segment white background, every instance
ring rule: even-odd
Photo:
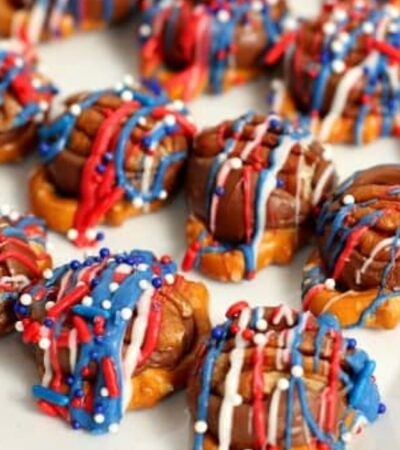
[[[151,411],[128,413],[117,435],[93,437],[83,432],[74,432],[61,420],[49,418],[38,412],[30,392],[30,386],[38,381],[36,370],[29,350],[20,344],[17,335],[0,340],[0,450],[189,450],[189,420],[183,393],[176,394]],[[59,85],[65,95],[81,89],[108,87],[118,81],[124,73],[136,73],[137,55],[133,27],[128,26],[111,32],[80,36],[61,43],[41,46],[40,52],[48,73]],[[377,376],[383,397],[388,407],[388,413],[356,439],[351,447],[355,450],[396,450],[400,448],[400,427],[397,421],[400,415],[400,328],[396,331],[359,331],[350,333],[378,360]],[[296,257],[295,264],[285,268],[271,267],[260,273],[254,281],[235,285],[225,285],[205,280],[211,292],[211,309],[213,321],[221,320],[228,304],[241,299],[247,299],[254,305],[271,305],[283,302],[294,307],[300,307],[300,291],[301,269],[309,248]],[[171,206],[158,213],[126,222],[122,228],[106,230],[106,244],[114,250],[149,247],[159,254],[169,253],[179,261],[184,251],[184,226],[186,213],[184,201],[181,197]],[[266,80],[260,80],[249,85],[235,89],[220,97],[205,96],[190,105],[195,118],[201,126],[216,124],[223,119],[236,117],[250,109],[265,111]],[[400,162],[400,146],[397,140],[381,140],[371,145],[361,148],[335,147],[334,157],[341,178],[350,175],[353,171],[379,163]],[[22,211],[27,209],[27,175],[37,162],[33,157],[21,165],[0,167],[0,203],[7,203]],[[68,244],[64,239],[52,234],[51,241],[55,246],[54,257],[57,264],[78,256],[79,251]],[[291,0],[300,14],[312,12],[316,2],[311,0]],[[198,274],[189,275],[201,279]]]

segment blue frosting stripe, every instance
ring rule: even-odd
[[[48,334],[58,346],[65,333],[75,329],[78,334],[78,345],[76,361],[72,371],[59,388],[52,385],[46,386],[34,386],[32,390],[34,396],[50,405],[64,408],[68,419],[74,429],[84,429],[96,434],[100,434],[115,430],[122,419],[125,411],[124,396],[125,389],[124,340],[130,322],[129,318],[135,315],[140,301],[147,290],[152,295],[165,284],[164,278],[176,274],[176,265],[169,258],[157,260],[151,252],[136,250],[111,256],[109,249],[101,249],[98,256],[90,257],[81,262],[73,261],[54,270],[51,278],[42,285],[32,287],[31,292],[41,296],[32,306],[31,315],[37,309],[42,309],[47,302],[52,301],[62,285],[66,296],[84,283],[91,285],[88,292],[77,304],[70,306],[59,315],[53,317],[51,307],[48,311],[48,317],[43,320],[42,328],[50,330],[42,335],[45,340]],[[111,361],[115,371],[114,387],[118,392],[113,392],[108,389],[106,372],[102,368],[104,363]],[[74,316],[85,324],[84,339],[79,341],[79,329],[73,325]],[[85,371],[91,366],[97,367],[89,392]],[[87,395],[94,397],[90,408],[85,405]],[[104,332],[95,331],[100,319]],[[63,302],[64,296],[55,303],[55,309]],[[116,282],[116,273],[123,274],[123,278]],[[53,365],[54,377],[59,377]],[[117,288],[111,288],[112,284],[117,284]],[[92,273],[91,277],[86,278],[88,273]],[[129,310],[132,314],[124,314]]]

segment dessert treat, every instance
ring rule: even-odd
[[[30,193],[31,207],[36,214],[45,219],[49,227],[59,232],[68,233],[68,237],[78,246],[93,245],[101,236],[92,229],[102,220],[112,225],[119,225],[129,217],[160,208],[179,187],[183,169],[195,130],[186,108],[181,102],[172,102],[162,94],[155,94],[144,89],[121,84],[114,89],[77,94],[67,99],[65,112],[41,130],[41,144],[40,151],[43,163],[32,176]]]
[[[231,1],[185,0],[184,1],[156,2],[146,10],[139,31],[139,39],[142,46],[141,57],[141,69],[144,76],[155,76],[159,78],[169,93],[174,97],[189,99],[208,89],[218,94],[233,85],[245,82],[262,72],[264,56],[268,48],[291,35],[297,25],[295,20],[287,14],[286,0],[271,1],[267,0]]]
[[[0,35],[4,37],[11,36],[34,43],[43,38],[56,38],[70,35],[77,30],[87,31],[100,28],[111,22],[116,22],[122,20],[130,14],[136,4],[136,0],[8,0],[0,0]]]
[[[285,73],[285,84],[277,82],[272,85],[271,108],[290,117],[299,115],[301,120],[309,124],[312,130],[322,142],[356,143],[369,142],[381,136],[400,135],[399,95],[400,27],[400,10],[392,5],[378,5],[372,1],[355,1],[331,1],[322,11],[317,19],[305,22],[299,29],[294,44],[286,50]]]
[[[193,450],[262,450],[344,450],[354,434],[358,434],[366,424],[373,422],[385,411],[374,379],[375,363],[365,352],[356,348],[357,342],[353,339],[345,339],[329,317],[316,318],[309,313],[298,313],[285,306],[250,309],[246,302],[241,302],[229,308],[226,322],[213,329],[207,344],[199,351],[193,376],[189,378],[188,399],[194,425],[194,435]]]
[[[16,313],[25,312],[27,307],[25,302],[18,305],[15,303],[21,292],[33,283],[48,275],[52,262],[51,258],[46,248],[47,233],[42,221],[31,215],[22,215],[10,209],[6,204],[0,207],[0,337],[13,330],[16,320]]]
[[[42,75],[36,69],[35,65],[29,63],[18,54],[0,49],[0,163],[15,161],[36,148],[38,127],[49,109],[52,98],[57,92],[54,86]]]
[[[176,267],[168,256],[157,259],[151,252],[141,251],[111,255],[108,249],[101,249],[98,256],[90,257],[81,262],[75,260],[56,269],[45,283],[34,286],[21,296],[20,303],[31,303],[29,311],[18,323],[25,342],[34,344],[42,383],[32,388],[41,410],[52,416],[58,416],[69,422],[74,429],[84,429],[96,434],[116,431],[126,410],[150,407],[185,384],[196,349],[210,329],[208,314],[208,295],[204,284],[189,281],[175,272]]]
[[[330,158],[329,149],[325,149],[305,130],[295,128],[288,122],[275,115],[263,116],[249,113],[234,121],[227,121],[215,127],[205,130],[197,136],[188,165],[186,190],[190,214],[187,223],[186,231],[189,248],[182,263],[185,270],[196,267],[206,274],[222,281],[239,281],[244,278],[253,279],[255,272],[272,263],[288,264],[299,247],[307,242],[312,230],[312,211],[331,189],[335,181],[335,170]]]
[[[304,271],[303,296],[303,307],[317,315],[328,313],[336,316],[343,327],[363,326],[377,328],[393,328],[400,322],[400,268],[398,260],[398,251],[400,244],[400,193],[399,189],[400,165],[384,165],[357,172],[342,184],[327,202],[323,205],[317,224],[317,248],[312,253]]]

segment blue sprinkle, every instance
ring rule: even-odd
[[[44,323],[44,324],[47,328],[51,328],[54,324],[54,320],[50,318],[46,318],[43,323]]]
[[[101,281],[97,278],[93,278],[93,280],[91,282],[91,287],[92,289],[96,287],[100,282]]]
[[[105,235],[104,232],[98,232],[96,235],[96,240],[99,241],[103,241],[105,239]]]
[[[277,180],[277,187],[279,188],[283,188],[285,185],[285,183],[283,179],[279,178]]]
[[[73,385],[75,381],[75,377],[71,375],[66,377],[65,381],[68,386],[72,386]]]
[[[106,152],[103,157],[104,162],[109,162],[113,161],[114,157],[114,155],[110,152]]]
[[[149,148],[152,144],[152,138],[148,136],[147,136],[142,139],[142,144],[147,148]]]
[[[100,164],[96,166],[96,172],[100,174],[104,174],[106,170],[106,167],[102,164]]]
[[[72,424],[72,428],[75,430],[79,430],[81,427],[80,423],[78,421],[74,420],[73,420],[71,424]]]
[[[357,346],[357,340],[353,338],[349,338],[348,340],[347,338],[347,348],[351,350],[354,350]]]
[[[225,191],[223,187],[221,186],[217,186],[215,189],[215,194],[220,197],[224,195]]]
[[[161,288],[162,284],[162,280],[159,278],[157,277],[152,279],[152,285],[156,288]]]
[[[76,270],[77,270],[81,268],[81,264],[78,260],[74,260],[70,262],[70,265],[69,265],[71,269],[75,271]]]
[[[76,389],[74,392],[74,397],[79,398],[83,398],[84,396],[84,391],[81,389]]]
[[[385,413],[387,409],[385,404],[384,403],[380,403],[378,407],[378,414],[383,414]]]
[[[220,326],[217,326],[212,329],[212,337],[217,340],[219,340],[223,338],[224,336],[224,328]]]
[[[100,345],[103,344],[104,340],[103,336],[96,336],[94,340],[95,340],[95,343]]]
[[[110,256],[110,250],[107,248],[102,248],[101,250],[100,248],[99,254],[102,258],[106,258],[106,257]]]

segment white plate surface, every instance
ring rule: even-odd
[[[93,437],[83,432],[74,432],[62,421],[46,417],[37,411],[30,392],[31,385],[37,382],[37,374],[29,351],[20,344],[17,335],[0,340],[0,450],[189,450],[189,419],[183,393],[176,394],[151,411],[128,413],[117,435]],[[115,83],[126,73],[135,71],[137,56],[132,26],[122,29],[76,37],[65,42],[42,46],[40,50],[48,74],[56,80],[65,94],[88,88],[103,88]],[[365,431],[350,447],[355,450],[396,450],[400,448],[400,428],[397,422],[400,412],[400,329],[393,331],[355,331],[350,333],[378,362],[377,377],[388,412],[379,422]],[[255,280],[237,285],[224,285],[204,279],[196,273],[190,276],[206,282],[212,294],[211,310],[213,322],[221,320],[228,305],[236,300],[247,299],[254,305],[272,305],[282,303],[299,308],[301,269],[309,249],[305,249],[296,259],[293,265],[285,268],[271,267],[259,274]],[[132,220],[119,229],[106,229],[106,245],[115,250],[137,248],[150,248],[159,254],[168,253],[179,261],[184,251],[185,204],[181,197],[171,206],[158,213]],[[265,111],[266,80],[259,81],[233,90],[221,97],[204,96],[190,106],[199,125],[213,125],[226,118],[234,118],[250,109]],[[336,147],[334,156],[341,179],[356,170],[379,163],[400,162],[400,146],[397,140],[381,140],[364,148]],[[22,211],[27,209],[27,175],[37,161],[33,158],[20,165],[0,167],[0,203],[7,203]],[[51,234],[51,241],[55,247],[54,256],[57,264],[78,256],[78,251],[57,235]],[[292,0],[293,6],[303,14],[312,12],[317,0]]]

